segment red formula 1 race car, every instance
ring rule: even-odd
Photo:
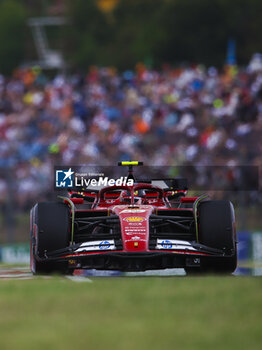
[[[122,162],[121,165],[129,165],[129,178],[133,184],[104,187],[98,191],[87,189],[83,192],[71,191],[69,197],[63,197],[61,202],[39,202],[31,209],[31,254],[30,259],[31,269],[34,274],[47,273],[69,273],[76,269],[95,269],[129,271],[142,271],[155,269],[178,268],[185,268],[186,272],[206,272],[231,273],[236,269],[237,260],[234,207],[231,202],[224,200],[209,200],[205,194],[199,197],[185,197],[187,190],[174,179],[172,187],[161,188],[155,185],[154,181],[136,182],[133,176],[133,165],[139,165],[139,162]]]

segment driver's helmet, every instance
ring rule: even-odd
[[[142,196],[142,198],[146,195],[146,191],[144,189],[141,189],[134,191],[134,197],[138,197],[141,198]]]
[[[123,203],[127,204],[131,204],[131,195],[130,191],[124,190],[123,190],[120,195],[120,202]],[[135,203],[139,201],[139,200],[145,196],[145,190],[140,189],[135,191],[134,192],[134,201]]]
[[[122,203],[129,204],[131,203],[131,195],[129,191],[125,190],[121,191],[120,197],[118,198],[120,198],[120,202]]]

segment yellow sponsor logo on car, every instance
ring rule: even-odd
[[[140,222],[144,220],[144,218],[136,216],[131,216],[124,219],[124,220],[128,222]]]

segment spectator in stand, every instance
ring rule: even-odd
[[[0,77],[0,186],[1,202],[5,196],[7,184],[4,174],[5,169],[11,169],[11,173],[17,189],[19,206],[24,209],[31,205],[40,195],[44,195],[52,186],[51,181],[54,164],[68,165],[97,163],[107,165],[115,164],[118,160],[135,159],[144,160],[147,164],[162,165],[189,165],[193,164],[206,165],[262,164],[262,67],[239,69],[235,67],[227,67],[220,73],[213,67],[207,69],[201,66],[174,69],[164,66],[162,71],[149,70],[143,64],[139,64],[134,71],[127,71],[120,75],[114,68],[105,68],[91,67],[87,76],[75,75],[67,77],[60,75],[49,81],[39,69],[18,69],[11,78]]]

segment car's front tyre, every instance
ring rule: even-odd
[[[223,250],[226,255],[230,255],[232,256],[218,257],[202,257],[200,268],[186,268],[186,273],[211,273],[230,274],[234,272],[237,266],[237,251],[236,246],[235,223],[235,217],[233,205],[230,201],[224,200],[211,200],[200,203],[198,213],[199,231],[199,235],[198,239],[200,243],[209,247]]]
[[[50,262],[41,261],[40,258],[45,258],[47,253],[55,250],[65,248],[69,245],[69,233],[70,215],[68,206],[66,204],[57,202],[40,202],[33,207],[31,211],[30,256],[30,265],[33,274],[67,273],[67,262],[56,262],[48,261]]]

